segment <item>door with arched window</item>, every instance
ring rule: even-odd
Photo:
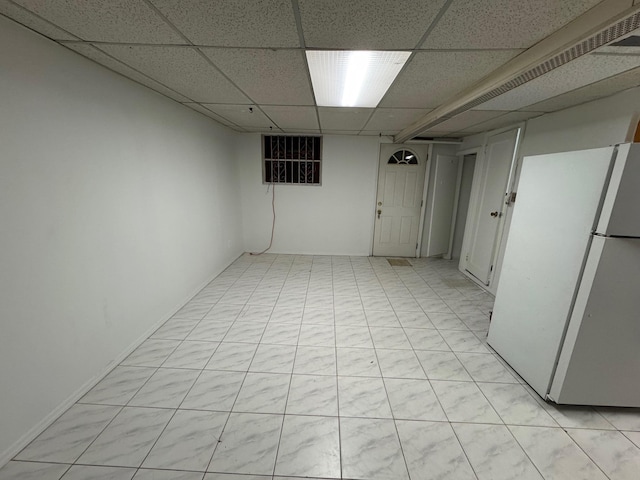
[[[416,257],[420,223],[421,205],[423,196],[428,147],[421,145],[405,145],[383,144],[381,147],[377,194],[375,210],[375,223],[373,249],[373,256],[387,256]]]

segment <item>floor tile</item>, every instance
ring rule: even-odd
[[[457,352],[480,353],[491,353],[471,331],[444,330],[440,330],[440,333],[448,344],[452,351]]]
[[[549,402],[545,402],[537,396],[536,400],[540,402],[546,410],[556,421],[561,427],[570,428],[605,429],[613,430],[616,428],[591,407],[563,405],[559,405]]]
[[[303,306],[304,300],[301,306],[297,306],[281,305],[277,304],[272,313],[270,318],[270,322],[284,323],[293,324],[300,324],[302,321],[302,319],[304,308]]]
[[[177,408],[185,397],[199,375],[201,371],[193,370],[161,368],[156,372],[128,403],[129,406],[168,408]]]
[[[199,320],[179,319],[171,319],[166,322],[157,330],[152,334],[150,338],[163,339],[184,340],[192,330],[199,322]]]
[[[150,469],[139,469],[133,480],[202,480],[203,476],[203,473],[192,472],[160,470]]]
[[[284,421],[275,469],[275,473],[279,475],[300,476],[336,477],[340,477],[340,447],[338,417],[302,416],[287,415]]]
[[[417,350],[451,351],[449,347],[440,334],[436,329],[420,328],[419,329],[413,328],[405,328],[405,332],[413,348]]]
[[[337,310],[335,313],[335,324],[345,326],[368,326],[364,310]]]
[[[249,372],[246,377],[236,400],[233,411],[240,412],[263,413],[284,413],[291,375],[286,374],[264,373],[257,373]]]
[[[215,342],[184,341],[182,344],[180,344],[161,366],[165,368],[203,369],[217,348],[219,344]]]
[[[296,324],[276,323],[271,323],[267,326],[260,343],[266,344],[287,345],[297,345],[300,331],[300,326]]]
[[[509,373],[505,368],[496,358],[493,354],[467,353],[457,353],[456,355],[465,368],[474,380],[478,382],[518,383],[518,380]]]
[[[63,464],[37,463],[33,462],[11,461],[0,469],[0,477],[4,480],[59,480],[71,465]]]
[[[383,377],[426,379],[424,371],[415,354],[412,350],[395,350],[377,349],[376,352],[382,373]]]
[[[603,407],[595,409],[615,427],[620,430],[623,430],[640,432],[640,408],[606,408]]]
[[[179,408],[188,409],[222,411],[230,411],[235,401],[245,377],[245,373],[241,372],[227,371],[203,371],[181,404]]]
[[[396,480],[409,479],[408,473],[393,420],[349,418],[340,418],[341,451],[342,457],[342,478],[369,480]]]
[[[148,468],[205,471],[216,447],[221,433],[228,417],[228,413],[216,412],[207,412],[187,410],[179,410],[173,417],[155,444],[143,463],[143,467]]]
[[[156,368],[150,367],[140,367],[118,366],[86,394],[82,398],[79,403],[103,404],[114,405],[125,405],[146,382],[156,370]]]
[[[412,480],[476,480],[476,477],[464,453],[450,424],[446,423],[403,421],[396,421],[399,436],[409,472]]]
[[[320,346],[335,347],[335,333],[334,326],[328,325],[302,324],[298,343],[299,345],[314,346]]]
[[[457,382],[441,381],[431,381],[432,386],[450,422],[499,423],[503,422],[486,399],[475,383],[469,382]]]
[[[203,320],[193,329],[187,337],[187,340],[198,341],[221,342],[231,327],[232,323],[227,321],[222,321],[216,322]]]
[[[166,409],[125,407],[82,455],[77,462],[81,464],[131,467],[139,467],[166,425],[174,414],[174,410]]]
[[[640,449],[620,432],[612,431],[577,429],[566,430],[572,438],[603,471],[611,480],[632,480],[637,479],[640,472]]]
[[[400,349],[412,350],[412,347],[402,328],[372,327],[370,327],[370,332],[375,348]]]
[[[543,478],[513,437],[507,427],[498,425],[462,424],[453,423],[453,428],[479,480],[539,480]]]
[[[401,326],[397,316],[393,310],[365,310],[365,314],[367,321],[368,325],[374,327],[385,327],[400,328]]]
[[[370,332],[368,327],[338,325],[335,329],[335,345],[338,347],[352,347],[373,348],[373,343],[371,337]]]
[[[505,423],[511,425],[522,425],[539,426],[556,427],[559,425],[555,421],[546,411],[529,393],[523,386],[514,384],[482,383],[478,383],[479,387]]]
[[[218,347],[213,355],[205,367],[206,369],[219,370],[248,371],[249,367],[257,349],[258,344],[223,342]]]
[[[458,316],[453,313],[439,313],[433,312],[428,314],[429,319],[435,327],[440,330],[456,330],[469,331],[468,327],[462,322]]]
[[[201,320],[209,311],[213,307],[209,304],[205,304],[193,303],[189,302],[178,311],[174,314],[172,318],[188,319],[192,319]]]
[[[623,432],[623,434],[628,438],[637,446],[640,448],[640,432],[628,431]]]
[[[401,311],[397,312],[397,316],[400,323],[405,329],[410,328],[418,329],[416,328],[434,329],[435,327],[431,322],[425,313],[421,312],[407,312]],[[409,337],[411,341],[411,337],[409,336]]]
[[[338,416],[338,408],[337,380],[335,376],[301,375],[293,375],[291,379],[291,384],[287,401],[286,410],[286,414],[311,415]]]
[[[259,343],[266,327],[266,323],[250,322],[236,322],[231,327],[224,337],[223,341],[226,342],[255,343]]]
[[[386,418],[391,418],[392,415],[384,384],[381,378],[364,377],[338,377],[339,410],[341,416]]]
[[[455,354],[451,352],[425,351],[420,351],[416,350],[415,352],[427,376],[431,380],[472,381],[471,377],[459,361]]]
[[[299,374],[332,375],[336,375],[336,349],[333,347],[322,347],[304,346],[300,345],[297,349],[294,366],[294,373]]]
[[[394,419],[417,420],[448,421],[429,382],[425,380],[399,379],[384,379]]]
[[[159,367],[181,342],[174,340],[148,339],[137,348],[121,363],[121,365],[155,367]]]
[[[258,348],[251,364],[249,370],[253,372],[274,373],[291,373],[293,369],[296,352],[296,347],[291,345],[280,345],[260,344]]]
[[[256,475],[272,475],[276,459],[277,450],[283,419],[282,415],[275,415],[240,413],[232,413],[230,417],[208,468],[210,472],[251,474]]]
[[[121,407],[94,405],[78,405],[73,406],[68,410],[32,442],[14,458],[18,460],[26,460],[48,462],[73,463],[100,433],[116,416],[120,411]]]
[[[559,428],[530,427],[522,426],[512,426],[508,427],[520,445],[546,479],[561,480],[573,480],[577,478],[588,480],[606,480],[607,478],[602,472],[578,446],[564,430]]]
[[[302,323],[305,324],[330,325],[335,325],[334,313],[332,309],[324,308],[317,308],[305,307],[303,314]]]
[[[375,350],[371,348],[336,348],[337,356],[338,374],[342,376],[368,376],[381,377],[381,372],[378,363],[378,359]]]
[[[87,466],[73,465],[62,478],[61,480],[131,480],[136,472],[135,468],[111,467]]]

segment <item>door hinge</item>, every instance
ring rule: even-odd
[[[418,243],[416,243],[416,248],[415,246],[416,250],[417,252],[418,247]]]
[[[424,203],[424,200],[421,200],[421,205],[420,206],[422,207]]]
[[[493,270],[494,266],[492,264],[490,268],[490,274]]]
[[[508,205],[515,203],[517,194],[517,192],[512,192],[507,196],[507,200],[505,203]]]

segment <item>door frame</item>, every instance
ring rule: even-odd
[[[495,295],[499,278],[499,274],[502,264],[510,220],[512,203],[508,200],[503,203],[501,211],[502,215],[499,219],[495,242],[493,247],[492,258],[493,269],[489,275],[487,285],[467,271],[466,253],[472,240],[467,234],[476,219],[476,214],[470,207],[465,224],[465,233],[459,265],[459,270],[478,285],[489,292]],[[486,160],[486,152],[489,138],[515,129],[517,129],[515,146],[506,187],[507,198],[515,191],[515,185],[520,157],[520,150],[525,130],[525,121],[517,124],[487,132],[483,135],[483,142],[481,146],[459,152],[460,154],[477,153],[476,160],[476,168],[473,179],[470,196],[471,196],[470,206],[478,201],[480,185],[480,168]]]
[[[420,254],[422,246],[424,225],[429,179],[430,178],[431,160],[433,149],[433,142],[427,145],[423,142],[412,142],[408,141],[397,145],[407,145],[410,150],[412,145],[421,146],[427,146],[427,156],[425,160],[425,171],[422,198],[419,219],[417,246],[415,253],[415,257],[410,258],[420,258]],[[380,142],[378,148],[377,166],[376,170],[374,194],[372,203],[374,207],[372,210],[372,217],[371,239],[369,252],[369,256],[373,256],[375,236],[375,232],[376,212],[377,208],[376,201],[378,193],[378,186],[381,163],[380,159],[382,147],[395,144],[392,140],[391,142]]]

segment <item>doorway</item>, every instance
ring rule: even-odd
[[[520,129],[513,129],[508,131],[488,137],[484,153],[477,158],[472,191],[469,214],[465,230],[463,250],[461,260],[461,270],[465,271],[485,286],[489,286],[494,273],[494,267],[497,254],[499,250],[507,207],[506,197],[508,192]]]
[[[421,145],[382,144],[380,150],[378,183],[375,210],[375,220],[373,250],[373,256],[417,257],[417,252],[425,174],[427,161],[428,147]]]

